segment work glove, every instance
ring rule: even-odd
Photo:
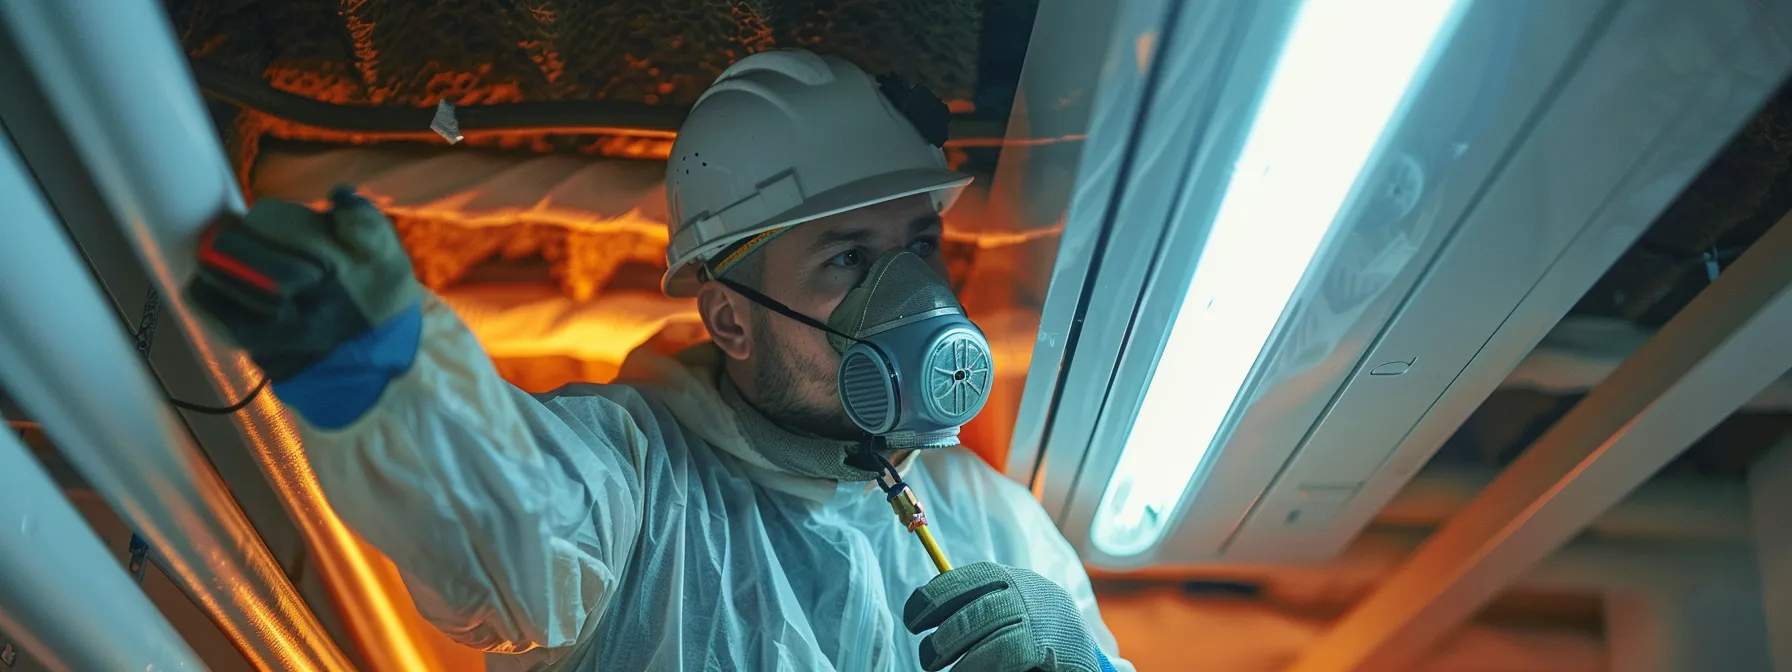
[[[1102,672],[1104,668],[1097,646],[1071,596],[1064,589],[1032,571],[989,563],[979,563],[948,570],[914,592],[905,604],[903,620],[910,633],[936,629],[920,643],[919,654],[922,668],[935,672],[957,661],[954,670],[961,672]]]
[[[201,313],[244,349],[274,384],[292,378],[325,358],[346,341],[390,320],[420,300],[422,292],[391,223],[376,207],[347,188],[339,187],[331,193],[332,210],[321,213],[296,203],[268,199],[258,202],[243,219],[220,222],[204,232],[199,245],[199,271],[186,290]]]

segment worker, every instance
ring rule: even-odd
[[[944,283],[940,215],[971,177],[949,170],[943,156],[947,107],[924,88],[870,75],[845,61],[796,49],[749,55],[726,69],[690,110],[667,160],[668,246],[664,293],[693,299],[711,340],[671,357],[641,347],[626,359],[614,384],[576,384],[531,397],[501,379],[467,327],[417,282],[390,222],[369,202],[339,188],[327,213],[272,199],[204,234],[189,299],[264,370],[278,399],[296,413],[311,465],[337,515],[396,564],[421,614],[455,641],[488,652],[489,669],[650,670],[925,670],[1089,672],[1124,669],[1078,557],[1031,494],[956,444],[958,427],[981,407],[991,381],[988,344]],[[925,499],[934,539],[963,565],[941,573],[874,486],[866,451],[889,461],[908,488]]]

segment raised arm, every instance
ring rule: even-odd
[[[511,653],[572,646],[592,626],[615,589],[638,536],[646,439],[624,408],[600,397],[534,399],[499,378],[478,343],[448,308],[418,285],[389,222],[367,202],[339,191],[334,211],[320,214],[293,203],[260,202],[242,222],[227,223],[206,234],[200,250],[201,271],[188,290],[195,303],[266,371],[275,394],[298,415],[310,462],[336,514],[397,564],[424,617],[462,644],[489,651]]]

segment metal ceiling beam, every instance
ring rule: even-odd
[[[1792,217],[1791,213],[1751,247],[1736,264],[1620,366],[1409,559],[1406,564],[1305,653],[1290,672],[1335,672],[1400,669],[1418,658],[1442,636],[1460,626],[1528,568],[1561,547],[1596,518],[1681,453],[1698,438],[1792,366],[1792,256]]]
[[[1750,519],[1749,488],[1733,480],[1676,475],[1657,478],[1631,492],[1621,502],[1600,514],[1587,529],[1603,539],[1620,539],[1686,543],[1749,543],[1755,538]],[[1435,528],[1444,525],[1499,476],[1495,468],[1430,467],[1420,472],[1375,516],[1375,525],[1408,528]]]
[[[1569,316],[1563,318],[1500,384],[1500,390],[1526,390],[1556,395],[1579,395],[1592,389],[1654,334],[1624,319]],[[1743,406],[1742,411],[1759,413],[1792,411],[1792,373],[1779,378]]]

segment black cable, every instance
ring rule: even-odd
[[[212,415],[228,415],[233,414],[243,409],[257,397],[269,383],[268,378],[264,376],[261,380],[242,400],[228,406],[214,407],[196,404],[169,397],[168,400],[171,405],[181,409],[198,413]]]
[[[147,366],[150,351],[159,317],[160,298],[157,289],[152,286],[148,291],[139,326],[131,332],[135,348],[144,359]],[[269,380],[265,376],[241,401],[222,407],[207,406],[177,399],[169,395],[168,402],[177,408],[203,414],[214,415],[230,415],[242,410],[256,398],[268,384]]]
[[[880,451],[873,451],[872,454],[890,480],[890,484],[885,488],[887,495],[894,496],[907,487],[895,465]],[[880,479],[879,486],[884,485]]]
[[[887,437],[872,435],[866,435],[861,446],[854,450],[849,450],[844,462],[848,466],[875,474],[874,482],[888,495],[893,497],[900,489],[906,486],[896,468],[883,454],[888,448]]]

